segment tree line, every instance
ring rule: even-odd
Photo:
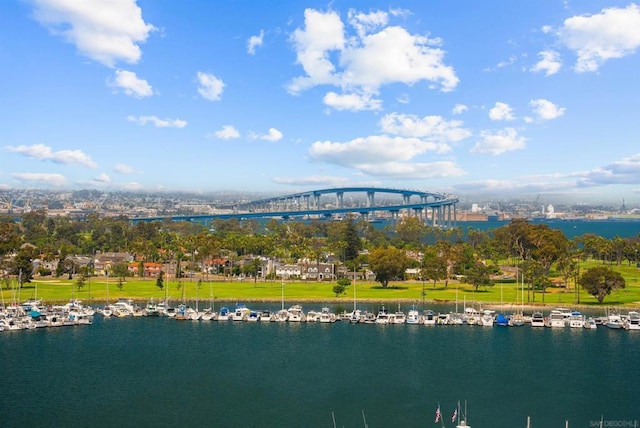
[[[461,279],[476,288],[493,286],[495,276],[507,268],[514,268],[525,279],[530,299],[536,300],[536,293],[544,294],[553,276],[561,278],[564,284],[580,285],[600,302],[613,290],[626,286],[621,275],[611,267],[623,264],[637,264],[640,253],[640,236],[607,239],[592,233],[569,239],[560,231],[545,224],[533,224],[524,219],[517,219],[490,231],[459,227],[444,229],[429,226],[415,217],[406,217],[382,229],[362,219],[349,216],[342,221],[278,221],[274,219],[261,223],[256,220],[216,219],[209,227],[193,222],[158,221],[133,223],[126,217],[101,217],[94,213],[79,221],[66,217],[49,217],[44,209],[23,214],[19,221],[9,217],[0,217],[0,271],[28,281],[36,274],[45,274],[49,272],[33,272],[33,260],[58,261],[57,270],[52,275],[76,274],[89,275],[91,272],[78,272],[68,256],[75,255],[93,255],[99,252],[130,252],[140,262],[174,263],[194,271],[212,258],[225,260],[224,275],[242,274],[257,278],[259,257],[269,257],[288,264],[304,259],[321,263],[335,259],[349,271],[371,270],[382,287],[387,287],[391,281],[407,280],[407,271],[413,269],[415,278],[433,284],[443,282],[446,288],[451,278]],[[598,266],[580,272],[581,261],[597,260]]]

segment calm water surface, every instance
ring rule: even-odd
[[[640,354],[640,333],[601,328],[597,330],[458,326],[386,325],[251,323],[177,321],[165,318],[103,319],[97,315],[93,325],[0,333],[0,375],[3,393],[0,402],[0,426],[139,426],[333,427],[333,417],[338,427],[364,427],[363,412],[369,427],[441,427],[433,421],[439,404],[447,427],[453,426],[450,417],[457,402],[467,403],[469,425],[475,428],[525,427],[527,416],[532,417],[532,427],[564,427],[567,419],[571,427],[596,427],[602,417],[611,426],[632,426],[636,419],[640,426]]]

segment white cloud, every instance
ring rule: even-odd
[[[138,117],[130,115],[126,118],[130,122],[137,123],[141,125],[145,125],[148,123],[150,123],[157,127],[162,128],[168,127],[177,128],[182,128],[186,126],[187,122],[183,120],[179,119],[161,119],[154,115],[150,116],[138,116]]]
[[[559,59],[559,54],[554,51],[543,51],[538,54],[541,58],[541,59],[538,63],[529,70],[535,72],[544,72],[546,76],[549,76],[557,73],[562,65],[561,61]]]
[[[335,102],[330,106],[343,107],[346,103],[352,111],[360,105],[364,109],[372,109],[371,103],[356,103],[353,94],[357,94],[361,101],[377,96],[380,86],[396,83],[412,85],[421,81],[431,82],[430,87],[439,87],[443,91],[453,90],[459,81],[452,67],[443,64],[444,52],[439,47],[441,40],[408,33],[403,27],[387,26],[388,14],[384,12],[359,13],[354,10],[349,11],[348,23],[355,30],[348,34],[339,15],[332,11],[324,13],[313,9],[306,9],[304,28],[294,30],[292,40],[297,56],[297,62],[303,67],[305,75],[293,79],[288,86],[289,92],[295,94],[317,85],[332,85],[340,88],[344,94],[329,93],[324,99]]]
[[[9,190],[11,187],[7,184],[0,183],[0,190]]]
[[[16,147],[9,146],[4,148],[9,152],[18,153],[28,157],[40,160],[47,160],[58,164],[79,165],[91,168],[97,168],[97,164],[86,154],[80,150],[63,150],[54,152],[51,147],[41,144],[35,144],[30,146],[21,145]]]
[[[563,115],[566,109],[562,107],[559,107],[553,103],[547,100],[543,99],[537,99],[530,102],[534,112],[540,120],[551,120],[559,117]]]
[[[361,38],[365,36],[369,33],[388,24],[388,14],[383,11],[379,11],[367,13],[358,12],[354,9],[350,9],[348,12],[348,22],[356,31],[359,37]]]
[[[35,183],[49,185],[55,187],[61,187],[65,185],[67,181],[63,175],[54,173],[14,173],[10,175],[16,179],[23,182]]]
[[[424,179],[452,177],[456,177],[466,175],[465,171],[453,162],[445,161],[440,162],[422,163],[411,163],[391,162],[380,165],[361,165],[360,170],[364,173],[381,178],[390,179],[409,179],[413,180]]]
[[[395,113],[391,113],[384,116],[379,122],[383,132],[398,135],[405,137],[416,137],[444,143],[457,142],[469,137],[473,134],[470,131],[462,127],[463,121],[446,121],[440,116],[425,116],[421,118],[415,115]]]
[[[264,135],[253,134],[252,137],[256,139],[260,139],[268,141],[273,142],[279,141],[283,136],[282,132],[275,128],[269,128],[268,133]]]
[[[279,184],[283,184],[301,186],[311,186],[334,187],[343,187],[351,182],[349,179],[341,177],[331,176],[309,176],[307,177],[274,177],[272,181]]]
[[[106,184],[111,182],[111,178],[106,174],[104,173],[102,173],[97,176],[96,176],[94,180],[99,183],[103,183]]]
[[[341,95],[331,91],[326,94],[323,99],[324,104],[337,110],[349,110],[353,111],[370,110],[380,110],[382,106],[382,101],[376,98],[372,98],[375,94],[357,94],[353,93]]]
[[[462,113],[468,110],[468,108],[466,105],[462,104],[456,104],[453,109],[452,112],[452,113],[457,115]]]
[[[198,93],[204,98],[208,100],[215,101],[220,100],[225,85],[223,81],[212,74],[201,72],[197,72],[197,79],[200,86],[198,88]]]
[[[239,132],[231,125],[224,125],[221,130],[215,131],[214,134],[215,137],[221,139],[227,140],[232,139],[239,138],[240,136]]]
[[[122,89],[126,95],[132,96],[138,98],[148,97],[154,95],[154,92],[151,86],[146,80],[138,78],[135,72],[123,70],[116,70],[114,79],[109,84],[113,87]]]
[[[500,102],[496,102],[494,107],[490,110],[489,115],[490,119],[496,121],[510,121],[515,119],[512,109],[508,104]]]
[[[130,166],[123,164],[118,164],[114,165],[113,170],[118,173],[124,175],[131,174],[135,172],[133,168]]]
[[[599,14],[574,16],[565,20],[563,25],[558,32],[559,39],[566,47],[577,54],[577,61],[574,69],[579,72],[596,72],[608,59],[621,58],[633,54],[640,45],[640,9],[637,4],[632,3],[625,8],[603,8]]]
[[[579,186],[584,187],[598,186],[616,184],[630,184],[635,185],[640,182],[640,152],[619,161],[611,163],[601,168],[586,172],[581,173],[578,183]]]
[[[481,133],[481,139],[471,150],[472,153],[498,155],[510,151],[512,151],[525,148],[526,142],[526,138],[518,135],[517,131],[513,128],[507,128],[503,130],[493,133],[486,131]]]
[[[309,147],[309,155],[313,160],[342,166],[359,168],[369,164],[381,164],[391,162],[409,161],[416,156],[429,151],[438,151],[441,145],[416,138],[393,137],[384,135],[352,139],[353,140],[344,143],[327,141],[316,141]]]
[[[254,55],[257,48],[263,45],[264,32],[265,31],[261,30],[259,35],[255,36],[251,36],[247,42],[247,51],[250,55]]]
[[[62,0],[32,0],[35,7],[34,15],[36,20],[48,28],[54,34],[63,36],[67,41],[75,45],[80,53],[109,67],[113,67],[118,61],[124,61],[128,63],[137,63],[141,56],[140,44],[145,42],[151,31],[155,30],[154,26],[143,21],[141,9],[137,5],[135,0],[102,0],[84,1]]]

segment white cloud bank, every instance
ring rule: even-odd
[[[595,72],[608,60],[627,56],[633,54],[640,45],[640,7],[632,3],[625,8],[618,8],[614,7],[602,9],[599,14],[574,16],[565,20],[562,27],[558,30],[557,35],[561,43],[577,55],[577,60],[574,67],[577,72]]]
[[[150,116],[138,116],[138,117],[130,115],[126,119],[130,122],[137,123],[141,125],[145,125],[148,123],[150,123],[157,127],[162,128],[183,128],[187,125],[186,121],[179,119],[168,119],[170,118],[161,119],[154,115]]]
[[[100,0],[84,1],[62,0],[31,0],[35,7],[34,14],[35,19],[50,30],[54,34],[62,36],[70,43],[74,44],[80,53],[109,67],[114,67],[117,62],[122,61],[132,64],[137,63],[141,56],[140,44],[144,43],[155,27],[145,22],[142,17],[142,12],[134,0]]]
[[[453,68],[443,63],[445,52],[439,47],[442,43],[440,39],[411,34],[402,27],[388,25],[389,16],[387,12],[379,11],[364,13],[349,10],[347,23],[352,32],[347,32],[347,26],[335,11],[324,12],[309,8],[305,10],[305,27],[294,30],[291,40],[299,63],[306,74],[295,78],[288,84],[288,91],[294,95],[318,85],[330,85],[340,88],[342,93],[329,92],[324,98],[325,104],[332,108],[347,110],[379,110],[381,102],[377,97],[381,86],[396,83],[412,85],[421,81],[430,82],[430,87],[439,88],[443,91],[452,91],[459,81]]]
[[[40,160],[47,160],[58,164],[79,165],[91,168],[97,168],[97,164],[92,160],[90,156],[86,154],[81,150],[62,150],[54,152],[51,147],[41,144],[36,144],[29,146],[21,145],[16,147],[10,146],[5,147],[5,150],[14,153],[18,153],[28,157]]]
[[[62,187],[66,185],[67,181],[63,175],[54,173],[14,173],[10,175],[15,179],[22,182],[27,183],[35,183],[38,185],[47,185],[55,187]]]

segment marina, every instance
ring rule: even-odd
[[[368,426],[432,426],[436,407],[441,406],[445,427],[457,426],[449,419],[458,401],[469,402],[469,427],[524,427],[528,416],[536,427],[562,427],[567,419],[572,427],[590,426],[592,420],[640,420],[636,404],[628,395],[640,383],[640,363],[635,353],[640,345],[640,335],[599,324],[593,332],[575,328],[522,328],[467,326],[456,324],[403,324],[353,323],[342,318],[336,308],[326,306],[325,313],[336,314],[336,322],[307,322],[193,321],[180,321],[170,316],[101,316],[97,310],[91,325],[33,329],[23,332],[0,333],[0,356],[4,384],[16,386],[0,402],[0,412],[7,426],[18,426],[40,420],[51,426],[102,424],[118,415],[129,425],[146,425],[151,415],[166,424],[216,424],[242,420],[241,426],[278,426],[333,427],[333,416],[337,426],[362,427],[364,412]],[[39,387],[55,387],[56,393],[36,394],[25,378],[36,379]],[[277,309],[249,308],[270,318]],[[448,308],[432,307],[434,313],[448,313]],[[228,306],[228,314],[235,314],[235,305]],[[315,311],[301,306],[305,314]]]

